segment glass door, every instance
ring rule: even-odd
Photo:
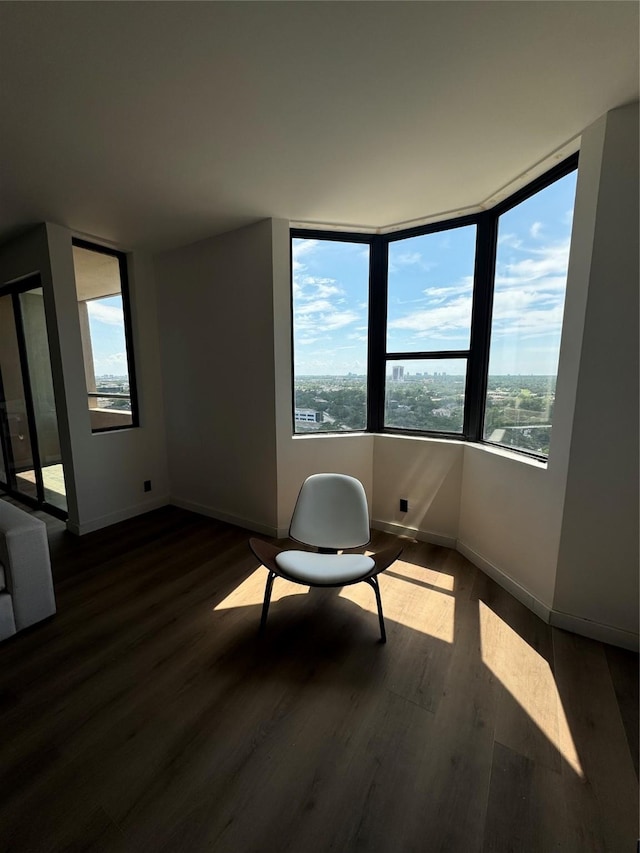
[[[4,290],[0,296],[0,488],[31,505],[43,508],[66,518],[67,506],[65,484],[57,421],[42,288],[38,276]]]

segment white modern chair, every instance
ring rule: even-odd
[[[276,576],[311,587],[339,587],[364,582],[372,586],[376,597],[382,643],[386,641],[386,636],[380,591],[377,575],[389,567],[401,554],[402,547],[395,545],[372,556],[338,553],[342,549],[360,548],[370,541],[369,515],[365,491],[361,481],[348,475],[333,473],[314,474],[306,479],[299,494],[290,525],[290,538],[305,545],[312,546],[316,551],[282,549],[263,541],[252,538],[249,543],[252,551],[269,572],[262,611],[261,630],[265,628],[273,584]]]

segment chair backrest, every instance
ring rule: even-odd
[[[302,486],[294,511],[290,528],[290,536],[297,541],[314,547],[340,549],[364,546],[369,542],[370,534],[368,506],[365,491],[361,482],[355,478],[347,475],[334,473],[313,474],[306,479]]]

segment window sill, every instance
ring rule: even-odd
[[[478,442],[474,442],[461,439],[439,437],[431,435],[411,435],[385,432],[377,433],[362,431],[360,432],[293,434],[292,439],[296,441],[300,440],[304,441],[324,439],[359,439],[369,437],[379,438],[392,441],[413,442],[451,446],[452,445],[462,446],[468,448],[474,452],[486,453],[513,462],[520,463],[539,470],[546,470],[548,466],[548,460],[543,460],[506,448]]]

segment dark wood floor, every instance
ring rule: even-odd
[[[637,836],[638,656],[548,627],[454,551],[408,541],[402,558],[380,579],[388,630],[388,645],[380,645],[372,590],[364,584],[339,590],[306,590],[277,579],[266,634],[256,634],[265,574],[249,551],[245,531],[173,508],[166,508],[78,539],[52,519],[49,526],[58,608],[57,617],[0,645],[0,851],[84,851],[148,853],[219,851],[238,853],[379,852],[559,851],[633,853]],[[376,533],[375,548],[391,539]]]

